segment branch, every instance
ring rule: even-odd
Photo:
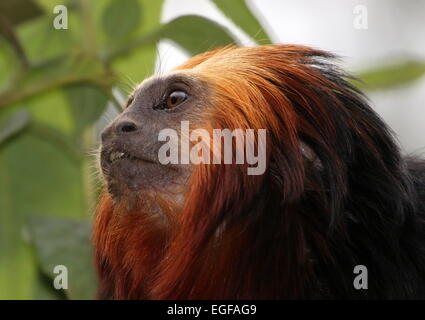
[[[29,62],[24,50],[20,42],[13,29],[12,25],[8,19],[8,18],[0,14],[0,31],[11,45],[17,56],[22,65],[25,69],[29,67]]]

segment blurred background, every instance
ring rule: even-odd
[[[276,0],[37,0],[0,0],[0,299],[90,299],[94,297],[96,283],[90,248],[90,224],[101,185],[94,155],[98,147],[99,132],[119,111],[126,96],[138,82],[155,72],[167,71],[197,53],[228,44],[253,45],[271,43],[294,43],[308,45],[331,51],[342,57],[341,65],[364,81],[356,84],[369,96],[372,105],[394,130],[405,153],[424,154],[425,136],[425,0],[319,0],[280,1]],[[57,290],[53,288],[54,267],[62,264],[68,268],[68,290]]]

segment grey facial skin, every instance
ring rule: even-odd
[[[159,132],[165,128],[179,129],[181,121],[185,120],[196,123],[199,119],[203,104],[208,95],[206,85],[194,77],[182,72],[176,72],[166,76],[156,77],[145,80],[134,92],[130,97],[124,110],[102,133],[102,144],[100,160],[102,171],[106,179],[108,190],[115,200],[126,199],[139,196],[145,192],[155,192],[175,194],[179,194],[185,189],[191,170],[190,165],[174,164],[163,165],[158,160],[158,150],[164,142],[158,140]],[[167,108],[167,98],[172,93],[177,91],[186,93],[185,100],[171,108]]]

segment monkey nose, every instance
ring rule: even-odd
[[[139,129],[137,124],[134,121],[126,119],[125,120],[123,119],[124,120],[119,120],[115,122],[114,122],[103,130],[101,134],[101,139],[102,143],[104,143],[108,140],[115,137],[119,137],[130,133],[136,133]]]
[[[136,132],[138,129],[137,125],[132,121],[128,120],[120,120],[115,126],[116,134],[119,135],[125,134],[132,133]]]

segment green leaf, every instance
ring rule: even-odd
[[[88,222],[71,219],[64,219],[45,217],[32,217],[27,225],[30,241],[33,245],[36,253],[36,258],[43,273],[52,280],[51,284],[54,291],[53,280],[56,275],[53,271],[55,266],[62,265],[66,267],[68,271],[68,289],[63,291],[69,299],[92,299],[95,297],[96,285],[96,277],[93,264],[92,253],[90,242],[90,236],[91,226]]]
[[[76,144],[70,137],[62,132],[62,130],[56,128],[48,124],[41,122],[34,121],[30,127],[30,132],[35,136],[49,143],[58,148],[62,153],[70,157],[68,158],[77,164],[79,164],[83,159],[83,151],[81,150],[81,146]]]
[[[8,139],[15,135],[21,131],[28,125],[30,118],[30,116],[28,112],[24,110],[21,110],[16,112],[11,116],[7,120],[4,124],[0,126],[0,144],[1,144]]]
[[[358,86],[366,90],[386,89],[409,84],[415,81],[425,75],[425,63],[417,61],[406,61],[399,63],[385,66],[381,66],[376,68],[365,71],[356,76],[364,83]]]
[[[37,270],[37,277],[36,286],[34,289],[34,299],[39,300],[67,300],[67,296],[64,294],[64,290],[53,290],[52,287],[52,279],[46,276],[41,270]]]
[[[131,46],[132,43],[137,43],[137,39],[144,38],[145,35],[150,34],[159,28],[163,0],[138,0],[139,4],[143,9],[141,13],[142,14],[140,24],[125,43],[117,43],[114,45],[109,45],[103,54],[107,60],[113,55],[112,65],[115,72],[119,77],[118,84],[132,87],[137,83],[141,81],[146,77],[152,74],[155,70],[155,65],[157,53],[157,49],[155,41],[149,43],[142,46]],[[115,52],[123,52],[124,54],[120,56],[112,54]]]
[[[66,95],[70,104],[70,108],[75,126],[74,131],[74,136],[79,138],[86,127],[96,121],[103,113],[106,107],[109,98],[99,88],[92,85],[84,84],[75,84],[65,88]]]
[[[31,97],[8,107],[0,112],[0,117],[4,122],[15,110],[26,109],[31,113],[31,123],[26,130],[1,146],[0,151],[0,299],[33,299],[38,283],[37,271],[33,255],[28,245],[22,238],[22,228],[28,217],[34,214],[44,214],[53,216],[74,217],[82,217],[87,215],[87,200],[84,185],[84,175],[82,169],[82,163],[69,156],[74,149],[68,146],[61,148],[65,139],[73,129],[72,119],[67,101],[62,90],[52,90],[44,94]],[[47,128],[52,130],[43,130]]]
[[[142,8],[137,0],[112,0],[106,8],[103,15],[102,20],[102,24],[104,29],[106,33],[113,41],[117,41],[126,36],[137,28],[140,22]]]
[[[37,281],[37,271],[30,249],[23,239],[22,234],[22,228],[28,217],[35,214],[68,217],[82,217],[87,214],[81,166],[73,161],[58,148],[49,142],[34,135],[29,130],[15,137],[11,143],[4,144],[0,150],[0,299],[30,299],[34,297],[34,291]]]
[[[229,18],[252,38],[258,43],[265,44],[273,43],[272,42],[266,32],[263,28],[261,24],[255,16],[251,11],[244,0],[212,0],[213,3]]]
[[[44,61],[57,58],[58,56],[65,55],[74,50],[78,43],[77,35],[74,32],[79,29],[69,25],[69,29],[64,29],[56,30],[53,26],[54,13],[53,15],[53,9],[49,13],[41,16],[21,25],[15,30],[19,39],[28,58],[32,65]],[[74,13],[68,10],[69,24],[73,19]]]
[[[213,48],[214,48],[236,43],[226,28],[213,21],[203,17],[194,15],[188,15],[179,17],[162,26],[156,35],[158,41],[162,38],[167,38],[175,42],[192,55],[195,55],[204,52]]]
[[[33,120],[30,128],[32,129],[40,124],[45,124],[61,132],[62,134],[70,136],[75,129],[75,127],[70,110],[69,104],[62,89],[52,89],[38,95],[34,95],[30,98],[27,98],[16,104],[18,106],[28,106],[28,109],[31,113]],[[14,106],[13,105],[8,107],[10,108]]]
[[[194,55],[216,48],[236,43],[226,28],[209,19],[195,15],[185,15],[177,18],[167,23],[162,25],[156,30],[149,34],[145,35],[123,47],[111,54],[111,58],[123,55],[137,48],[148,45],[154,44],[163,39],[168,39],[173,41],[180,46],[190,54]]]

